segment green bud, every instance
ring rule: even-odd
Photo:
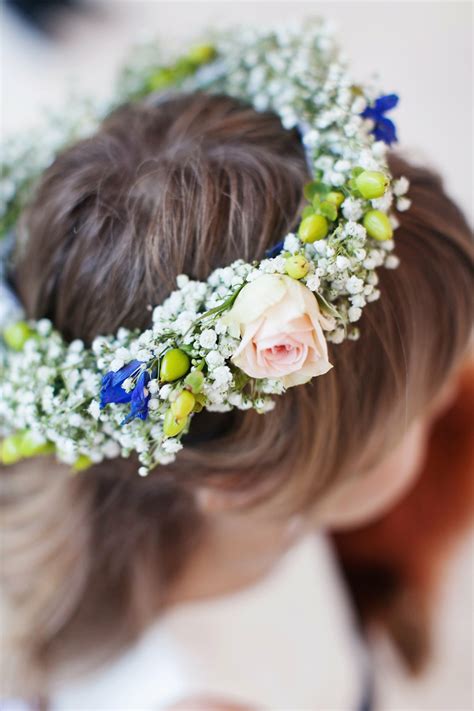
[[[345,198],[344,194],[338,191],[332,191],[327,194],[325,199],[330,202],[334,204],[338,209],[340,205],[341,205]]]
[[[189,390],[183,390],[178,396],[171,404],[171,411],[176,419],[179,420],[186,417],[193,411],[196,401],[194,396]]]
[[[384,174],[377,171],[364,171],[355,178],[355,184],[364,199],[370,199],[378,198],[383,196],[389,183],[389,178]]]
[[[300,279],[304,277],[308,272],[310,267],[309,263],[306,258],[302,255],[297,254],[289,257],[285,260],[285,270],[288,275],[289,276],[294,279]]]
[[[3,333],[3,338],[8,347],[14,350],[21,351],[24,345],[34,334],[34,333],[27,323],[23,321],[19,321],[6,327]]]
[[[363,224],[366,229],[369,236],[379,241],[383,241],[390,240],[393,235],[393,228],[387,215],[379,210],[371,210],[364,215]]]
[[[298,234],[303,242],[310,243],[324,238],[328,232],[328,223],[326,218],[321,215],[314,215],[304,218],[299,227]]]
[[[73,470],[76,471],[82,471],[87,469],[92,466],[93,462],[92,461],[88,456],[84,455],[80,455],[73,465],[72,466]]]
[[[203,373],[199,370],[193,370],[185,377],[184,384],[190,389],[193,394],[199,393],[202,388],[204,381],[204,377]]]
[[[181,419],[176,418],[171,409],[168,409],[165,415],[163,427],[163,432],[166,437],[173,437],[179,434],[184,430],[188,423],[188,417],[180,418]]]
[[[160,373],[160,380],[163,382],[172,382],[182,377],[188,373],[191,364],[189,356],[185,352],[178,348],[174,348],[167,351],[161,360]]]
[[[21,447],[21,433],[16,433],[5,438],[0,444],[0,462],[5,465],[10,465],[22,460]]]

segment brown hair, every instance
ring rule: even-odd
[[[174,464],[156,469],[145,481],[136,476],[137,461],[120,459],[98,465],[72,479],[61,467],[45,460],[14,467],[6,473],[3,514],[5,527],[4,579],[7,598],[19,622],[13,630],[30,668],[45,676],[61,662],[102,646],[116,649],[132,639],[158,614],[162,592],[198,542],[203,523],[195,505],[194,490],[203,484],[254,492],[255,505],[269,505],[280,516],[309,509],[335,481],[367,469],[402,435],[407,425],[439,389],[465,349],[471,325],[469,230],[459,210],[445,194],[437,176],[392,157],[392,172],[409,176],[413,208],[402,216],[396,239],[400,269],[380,271],[381,300],[368,306],[361,321],[362,338],[329,348],[333,371],[279,398],[275,410],[263,417],[252,411],[228,416],[197,415],[188,445]],[[298,132],[284,130],[277,116],[258,112],[229,97],[196,95],[174,96],[167,101],[123,107],[108,118],[95,136],[66,150],[45,173],[21,226],[29,238],[16,268],[16,285],[30,317],[49,317],[66,338],[92,339],[96,334],[113,332],[120,326],[144,328],[150,320],[149,305],[158,303],[174,288],[176,274],[184,272],[198,278],[238,258],[257,259],[297,223],[303,187],[309,176]]]

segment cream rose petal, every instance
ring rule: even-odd
[[[231,309],[222,319],[223,323],[230,326],[233,324],[246,325],[257,320],[271,307],[281,301],[286,292],[286,288],[285,277],[277,275],[264,274],[251,282],[245,285],[238,295]]]

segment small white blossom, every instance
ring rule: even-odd
[[[169,454],[175,454],[181,450],[183,446],[177,439],[171,438],[164,441],[162,446],[164,451]]]
[[[135,385],[134,379],[130,377],[124,380],[121,386],[122,388],[125,392],[129,392],[133,390]]]
[[[336,265],[338,269],[342,270],[347,269],[350,265],[350,260],[346,257],[341,255],[336,257]]]
[[[284,250],[289,252],[293,254],[299,251],[301,247],[300,241],[294,233],[290,233],[285,237],[284,244]]]
[[[212,377],[216,386],[219,387],[228,384],[232,379],[232,374],[228,366],[222,365],[224,366],[219,366],[212,371]]]
[[[364,286],[364,282],[359,277],[353,276],[346,280],[345,287],[349,294],[357,294],[362,291]]]
[[[391,269],[395,269],[399,266],[400,262],[399,258],[395,255],[389,255],[385,260],[384,265],[386,268]]]
[[[351,306],[348,311],[348,313],[349,321],[354,322],[359,320],[362,314],[362,310],[360,307],[356,306]]]
[[[315,292],[319,290],[320,285],[320,281],[319,277],[315,274],[310,274],[306,279],[306,285],[310,290]]]
[[[211,329],[206,329],[200,334],[199,341],[200,345],[204,348],[208,349],[212,349],[215,345],[217,340],[217,336],[215,330]]]
[[[225,360],[219,351],[215,350],[209,352],[206,356],[206,361],[210,368],[215,368],[224,364]]]
[[[341,209],[344,216],[347,220],[352,220],[356,221],[360,219],[363,213],[362,201],[354,198],[349,197],[344,200],[342,204]]]
[[[176,277],[176,281],[178,289],[185,289],[189,282],[189,278],[186,274],[181,274]]]
[[[157,394],[160,388],[159,383],[156,379],[151,379],[148,383],[147,388],[151,394]]]
[[[112,372],[116,372],[120,370],[125,364],[123,360],[118,358],[114,358],[111,362],[110,365],[110,369]]]
[[[160,387],[159,394],[160,399],[164,400],[168,400],[172,391],[172,385],[168,383]]]
[[[409,182],[407,178],[403,176],[395,180],[392,187],[394,195],[398,197],[406,194],[409,188]]]
[[[407,211],[410,208],[411,204],[411,200],[405,197],[398,197],[396,205],[399,212]]]
[[[101,412],[99,403],[97,401],[93,400],[89,405],[88,407],[88,411],[95,420],[98,420],[100,416]]]

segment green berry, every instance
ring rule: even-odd
[[[172,403],[170,408],[173,414],[177,420],[185,418],[192,412],[196,402],[194,395],[188,390],[183,390],[178,396]]]
[[[188,58],[194,63],[199,65],[207,63],[214,59],[216,55],[216,50],[214,46],[209,44],[204,44],[193,47],[188,54]]]
[[[160,380],[163,382],[172,382],[186,375],[190,368],[190,358],[185,352],[178,348],[174,348],[167,351],[163,357],[160,368]]]
[[[336,207],[337,209],[341,205],[345,198],[343,193],[342,193],[338,191],[330,191],[326,196],[326,201],[333,203]]]
[[[170,68],[162,67],[164,68],[159,68],[148,78],[147,83],[147,90],[151,92],[152,91],[157,91],[167,87],[173,82],[174,78],[173,72]]]
[[[393,235],[393,228],[387,215],[379,210],[371,210],[364,215],[363,224],[366,229],[369,236],[379,241],[383,241],[390,240]]]
[[[184,383],[191,391],[194,395],[200,392],[202,388],[204,381],[204,377],[203,373],[199,370],[193,370],[185,377]]]
[[[21,433],[16,433],[5,438],[0,444],[0,462],[5,465],[10,465],[22,460],[21,447]]]
[[[19,446],[21,456],[26,458],[46,454],[53,453],[55,448],[52,443],[45,442],[39,443],[33,435],[31,431],[27,430],[21,434]]]
[[[163,432],[166,437],[173,437],[178,435],[184,430],[188,423],[188,417],[180,418],[176,418],[171,409],[168,409],[165,415],[163,427]]]
[[[285,270],[288,275],[289,276],[294,279],[300,279],[304,277],[308,272],[310,267],[309,263],[306,258],[302,255],[294,255],[285,259]]]
[[[20,351],[26,342],[31,338],[34,333],[25,321],[20,321],[6,327],[3,333],[3,338],[8,347],[14,350]]]
[[[364,171],[355,178],[355,184],[364,199],[374,199],[383,196],[389,183],[388,177],[383,173],[376,171]]]
[[[93,463],[91,459],[86,455],[80,455],[73,465],[72,467],[74,471],[82,471],[88,469]]]
[[[326,218],[321,215],[314,215],[304,218],[299,227],[298,234],[302,241],[306,243],[310,243],[324,238],[328,232],[328,223]]]

